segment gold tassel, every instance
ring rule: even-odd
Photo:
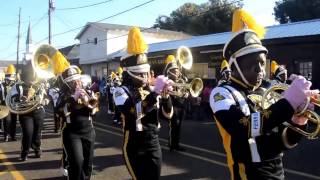
[[[278,68],[280,66],[276,63],[277,62],[273,60],[271,63],[271,74],[274,74]]]
[[[232,32],[237,32],[243,29],[250,29],[256,33],[260,39],[264,38],[266,32],[265,28],[261,25],[258,24],[255,20],[249,13],[242,9],[238,9],[233,13]]]
[[[61,52],[57,50],[55,54],[54,54],[52,58],[53,59],[53,63],[54,73],[56,75],[62,74],[61,73],[70,66],[70,64]]]
[[[7,68],[5,72],[5,74],[15,74],[16,70],[14,65],[12,64],[10,64]]]
[[[229,66],[228,62],[224,59],[221,64],[221,71],[225,69],[225,68],[229,68]]]
[[[123,69],[119,66],[117,69],[117,71],[119,74],[120,76],[123,72]]]
[[[166,59],[165,64],[174,63],[176,62],[175,57],[173,55],[169,55]]]
[[[139,28],[135,27],[129,31],[127,43],[127,50],[128,54],[135,54],[133,55],[145,53],[148,47],[148,46],[145,42]]]

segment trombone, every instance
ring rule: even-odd
[[[313,97],[308,97],[306,103],[301,110],[295,112],[295,115],[299,116],[303,116],[307,118],[308,118],[308,122],[314,124],[315,128],[313,128],[313,131],[309,131],[303,130],[290,124],[285,122],[284,125],[301,134],[305,136],[309,139],[317,139],[317,137],[320,133],[320,117],[315,111],[309,110],[307,109],[310,104],[311,103],[316,106],[320,107],[320,102],[319,95],[317,98]],[[268,89],[267,89],[263,95],[259,101],[261,100],[261,102],[259,102],[259,107],[260,105],[262,109],[267,109],[270,105],[276,102],[282,98],[282,95],[276,92],[277,91],[284,91],[288,89],[289,85],[285,84],[280,84],[272,86]]]

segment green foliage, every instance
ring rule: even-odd
[[[320,0],[280,0],[276,2],[276,6],[274,7],[274,11],[275,19],[282,24],[284,23],[301,21],[314,19],[319,18],[320,18]]]
[[[209,0],[209,2],[198,5],[193,3],[187,3],[183,5],[176,10],[171,13],[169,17],[167,16],[159,16],[156,20],[154,27],[158,27],[164,29],[184,32],[193,35],[201,35],[222,32],[230,31],[232,22],[232,14],[235,9],[242,7],[242,0]]]

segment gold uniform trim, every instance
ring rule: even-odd
[[[137,179],[133,170],[130,163],[126,149],[127,147],[129,136],[129,132],[127,129],[125,132],[123,147],[123,152],[126,166],[128,170],[130,175],[131,175],[134,180],[138,180]]]
[[[247,177],[245,171],[245,165],[242,163],[238,163],[239,169],[239,175],[240,173],[241,180],[247,180]]]
[[[214,117],[214,118],[216,122],[218,128],[223,141],[223,145],[227,155],[227,162],[231,175],[231,179],[234,180],[234,173],[233,169],[234,161],[232,156],[231,147],[231,135],[224,129],[215,116]]]

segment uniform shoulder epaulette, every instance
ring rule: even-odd
[[[211,93],[210,96],[210,105],[214,113],[221,110],[229,110],[231,105],[236,105],[236,101],[234,99],[232,95],[226,88],[217,86],[219,87],[214,88]]]

